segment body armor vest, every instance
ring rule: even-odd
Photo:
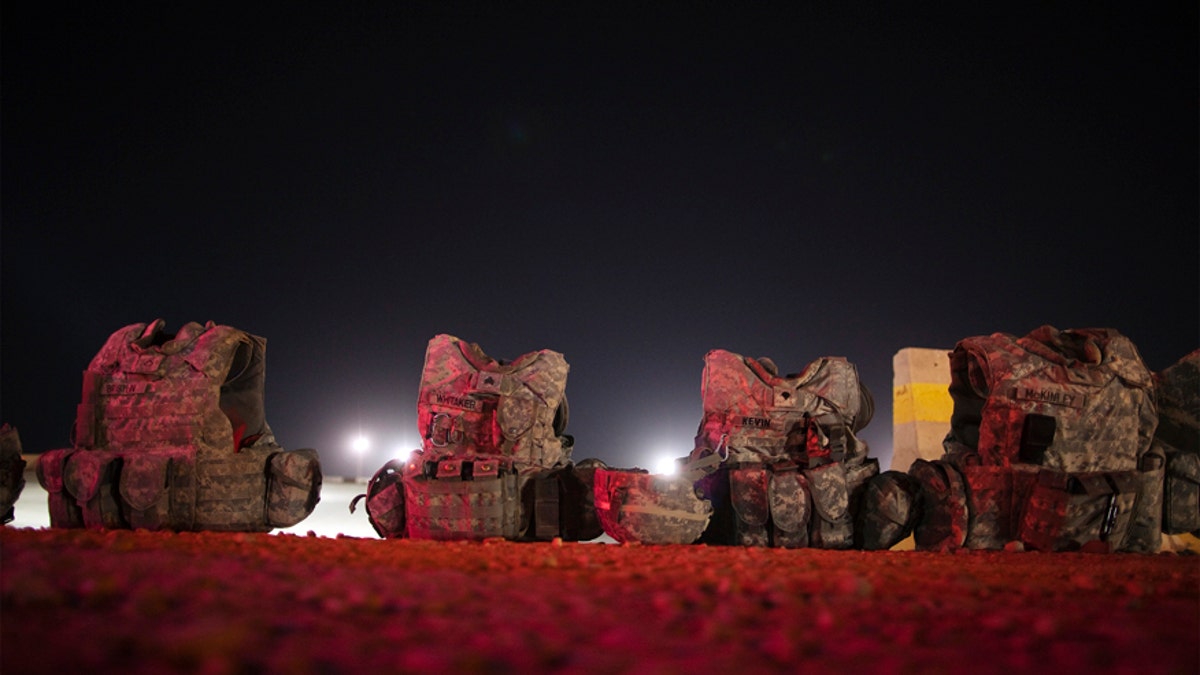
[[[852,545],[852,502],[862,483],[879,470],[876,462],[866,457],[867,447],[853,435],[869,421],[872,410],[869,394],[861,387],[854,367],[842,358],[823,358],[811,364],[799,375],[778,377],[774,364],[765,359],[748,359],[722,349],[706,354],[701,389],[704,412],[691,456],[680,462],[680,475],[660,476],[638,469],[598,471],[595,486],[597,508],[606,532],[616,540],[658,544],[695,542],[767,546],[844,548]]]
[[[1001,333],[961,340],[951,354],[951,396],[955,404],[943,460],[934,463],[919,460],[910,470],[925,490],[926,517],[915,533],[917,548],[999,548],[1014,539],[1036,550],[1069,550],[1090,544],[1097,549],[1147,551],[1159,548],[1162,503],[1163,457],[1149,451],[1157,420],[1150,374],[1130,340],[1110,329],[1058,330],[1045,325],[1020,339]]]
[[[448,335],[437,335],[428,344],[418,397],[418,426],[422,435],[422,447],[406,462],[389,463],[372,478],[365,496],[372,525],[381,536],[433,539],[480,539],[490,537],[517,539],[591,539],[601,533],[593,511],[589,471],[587,486],[570,461],[573,439],[563,433],[567,422],[566,381],[569,366],[562,355],[549,349],[528,353],[507,364],[487,356],[478,346]]]
[[[825,357],[812,362],[799,374],[779,377],[773,363],[766,359],[749,359],[720,349],[706,354],[702,386],[703,414],[692,458],[715,455],[723,460],[720,469],[696,484],[714,504],[714,514],[701,542],[788,547],[850,548],[853,544],[853,517],[858,494],[867,480],[878,472],[878,461],[867,456],[868,446],[854,434],[868,424],[874,408],[869,394],[861,384],[854,366],[841,357]]]
[[[0,525],[7,524],[15,519],[15,504],[25,486],[24,474],[26,463],[22,456],[22,447],[17,429],[4,422],[0,427]]]
[[[422,431],[422,450],[430,455],[445,454],[466,458],[477,456],[501,457],[530,466],[552,468],[569,460],[570,446],[565,446],[554,421],[564,403],[568,365],[562,354],[547,349],[523,355],[511,363],[504,364],[486,355],[478,346],[447,335],[433,337],[428,346],[418,398],[418,426]]]
[[[319,498],[321,475],[315,450],[284,451],[276,442],[264,415],[265,340],[228,326],[190,322],[173,335],[166,333],[161,318],[149,324],[131,324],[112,335],[84,372],[82,401],[77,410],[72,449],[53,451],[39,461],[39,477],[50,494],[53,526],[124,527],[153,529],[262,531],[299,522],[311,512]]]

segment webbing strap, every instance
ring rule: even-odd
[[[535,536],[539,539],[552,539],[560,535],[560,529],[559,516],[560,512],[559,493],[559,485],[556,474],[549,474],[535,478],[535,503],[534,507],[535,517]]]
[[[653,505],[624,504],[619,508],[623,511],[633,513],[643,513],[651,515],[667,516],[687,520],[704,521],[709,519],[711,515],[704,513],[696,513],[665,508]]]
[[[693,483],[713,473],[722,462],[728,458],[727,434],[723,434],[720,438],[716,449],[706,454],[701,452],[705,448],[699,448],[693,451],[688,460],[680,470],[679,474],[684,480]]]
[[[415,515],[424,516],[430,518],[465,519],[499,518],[503,516],[504,506],[501,502],[496,504],[485,505],[469,504],[439,505],[427,504],[409,508]]]

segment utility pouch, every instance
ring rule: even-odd
[[[590,465],[583,467],[569,464],[555,469],[534,471],[522,485],[520,538],[526,540],[549,541],[558,536],[567,541],[587,541],[600,536],[604,531],[596,514],[595,504],[594,475],[596,467]]]
[[[452,540],[480,540],[493,537],[516,539],[519,533],[520,504],[517,474],[510,463],[497,459],[443,459],[436,461],[413,462],[403,477],[405,515],[408,536],[415,539]]]
[[[754,465],[730,469],[729,474],[731,503],[735,514],[735,544],[740,545],[766,547],[771,545],[768,527],[770,512],[768,500],[769,474],[767,468],[761,465]]]
[[[123,515],[131,529],[159,530],[172,527],[171,510],[171,453],[147,451],[125,456],[119,482],[119,490]]]
[[[947,462],[917,459],[909,469],[909,473],[920,485],[923,513],[914,530],[914,541],[916,549],[945,551],[959,548],[964,545],[968,528],[968,509],[965,482],[957,469]]]
[[[968,511],[968,525],[964,547],[972,549],[1002,549],[1013,537],[1013,489],[1014,471],[1008,467],[989,465],[969,465],[959,467],[965,480]]]
[[[1162,534],[1165,461],[1163,455],[1155,450],[1142,456],[1139,461],[1139,470],[1133,474],[1134,489],[1136,494],[1127,531],[1123,540],[1118,542],[1120,550],[1141,553],[1157,553],[1162,545]]]
[[[1105,550],[1119,550],[1128,530],[1138,487],[1137,476],[1132,472],[1108,473],[1097,472],[1071,473],[1043,470],[1039,474],[1019,525],[1018,537],[1028,548],[1041,551],[1064,551],[1077,550],[1092,542],[1101,542],[1090,547]]]
[[[525,540],[549,541],[560,535],[562,504],[558,470],[535,470],[522,476],[521,485],[521,513],[518,537]]]
[[[833,549],[850,548],[853,544],[853,521],[850,511],[850,492],[845,464],[831,463],[803,471],[812,497],[814,515],[810,529],[810,545],[816,548]]]
[[[777,470],[771,474],[767,493],[773,527],[773,546],[785,548],[799,548],[809,546],[809,529],[812,510],[808,481],[799,471],[793,468],[788,470]]]
[[[1200,454],[1192,452],[1175,452],[1167,456],[1164,484],[1162,531],[1168,534],[1195,533],[1200,531]]]
[[[596,511],[594,486],[596,473],[604,465],[598,460],[586,459],[577,464],[570,464],[565,468],[556,471],[556,476],[560,489],[560,536],[566,541],[589,541],[601,536],[604,532]]]
[[[298,523],[311,514],[319,500],[323,478],[316,449],[297,449],[299,450],[277,452],[269,457],[268,464],[267,507],[267,522],[274,527],[288,527]]]
[[[868,483],[872,478],[880,473],[878,458],[868,457],[860,464],[846,464],[845,468],[847,479],[847,487],[849,498],[849,512],[852,520],[856,518]]]
[[[1046,470],[1038,473],[1018,526],[1017,537],[1029,548],[1041,551],[1053,551],[1065,518],[1070,489],[1070,476],[1064,473]]]
[[[40,484],[47,492],[51,526],[57,528],[84,528],[82,511],[75,499],[65,490],[64,477],[66,465],[77,451],[72,448],[47,451],[40,456],[36,465],[36,475]]]
[[[83,451],[74,454],[66,465],[63,476],[65,490],[73,496],[81,511],[84,526],[90,529],[119,529],[128,527],[121,514],[121,504],[118,492],[118,482],[122,464],[122,459],[119,454],[101,451]]]

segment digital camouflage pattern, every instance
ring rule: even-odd
[[[0,525],[12,522],[15,518],[15,503],[23,490],[25,484],[24,473],[26,463],[22,457],[22,447],[17,429],[6,423],[0,426]]]
[[[649,544],[691,544],[699,538],[707,525],[712,509],[708,502],[698,497],[692,482],[680,477],[655,475],[640,469],[611,469],[602,465],[595,469],[594,483],[595,509],[604,531],[619,542],[637,542]]]
[[[444,454],[460,457],[483,455],[507,457],[523,465],[551,468],[564,464],[570,457],[570,443],[565,444],[555,421],[565,403],[565,390],[569,367],[562,354],[546,349],[522,355],[511,363],[503,363],[486,355],[479,346],[448,335],[437,335],[428,344],[418,397],[418,426],[422,433],[423,450],[429,455]]]
[[[1015,540],[1034,550],[1115,550],[1149,552],[1158,550],[1160,543],[1164,456],[1150,446],[1158,421],[1151,376],[1130,340],[1112,329],[1060,330],[1045,325],[1021,338],[1000,333],[961,340],[950,354],[953,411],[942,460],[916,463],[909,473],[919,482],[923,516],[914,533],[917,549],[1000,548]]]
[[[1163,531],[1170,534],[1190,533],[1200,535],[1200,348],[1186,355],[1171,366],[1154,375],[1159,421],[1154,440],[1155,447],[1163,453],[1166,464],[1164,491]]]
[[[293,525],[309,515],[319,499],[322,479],[317,452],[310,449],[288,452],[277,444],[264,414],[265,339],[225,325],[188,323],[175,334],[168,333],[161,318],[148,324],[132,324],[114,333],[84,371],[82,399],[73,429],[73,447],[44,453],[38,464],[38,479],[48,491],[52,527],[69,527],[257,531]]]
[[[809,364],[801,373],[780,377],[772,360],[747,358],[725,350],[713,350],[706,354],[702,383],[703,414],[691,459],[718,456],[723,460],[719,469],[696,482],[702,496],[713,503],[714,514],[700,541],[704,543],[786,547],[849,548],[854,546],[854,523],[856,510],[866,483],[879,470],[877,460],[868,456],[868,445],[856,436],[873,415],[873,403],[854,366],[841,357],[823,357]]]
[[[574,439],[564,433],[569,416],[565,391],[569,367],[562,354],[549,350],[530,352],[509,363],[491,358],[477,345],[442,333],[429,341],[418,394],[418,423],[423,445],[407,462],[387,465],[370,481],[365,496],[369,518],[379,536],[446,540],[497,537],[521,540],[592,539],[602,533],[592,508],[591,470],[578,470],[570,460]]]

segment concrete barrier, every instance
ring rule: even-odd
[[[899,350],[893,357],[893,453],[890,469],[906,471],[917,458],[932,460],[943,455],[942,442],[950,428],[950,418],[954,405],[947,389],[950,383],[949,349],[939,349],[910,347]]]

